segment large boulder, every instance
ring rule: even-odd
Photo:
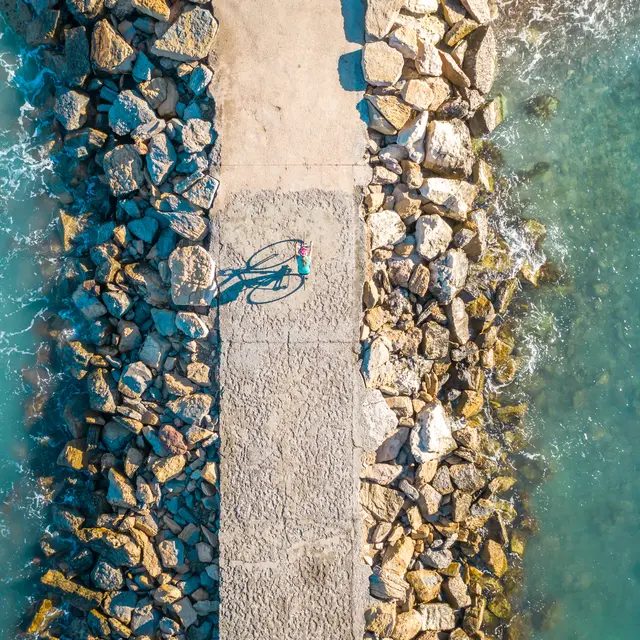
[[[487,24],[491,19],[491,10],[488,0],[461,0],[464,6],[475,21],[481,24]]]
[[[446,415],[443,407],[438,401],[426,404],[416,417],[416,423],[411,432],[409,440],[412,454],[418,463],[424,463],[434,460],[439,460],[453,451],[457,448],[457,444],[452,435],[451,419]]]
[[[155,114],[145,100],[131,90],[126,90],[121,92],[113,103],[109,110],[109,123],[113,131],[119,136],[123,136],[133,131],[139,126],[154,122],[157,119]]]
[[[152,54],[181,62],[196,61],[207,57],[212,48],[218,29],[218,23],[211,12],[203,7],[196,6],[183,12],[162,37],[158,38],[151,49]]]
[[[380,390],[366,390],[364,399],[362,412],[363,418],[364,434],[371,442],[371,448],[376,449],[382,444],[389,434],[395,430],[398,424],[398,418],[386,402]]]
[[[458,221],[465,221],[478,192],[478,188],[469,182],[447,178],[430,177],[425,179],[419,191],[421,195],[437,206],[439,211],[448,217]]]
[[[404,498],[402,494],[395,490],[378,484],[365,482],[361,483],[360,500],[363,507],[378,521],[391,522],[395,520],[403,506],[404,502]]]
[[[467,177],[471,174],[474,161],[471,145],[471,137],[467,125],[461,120],[456,119],[448,121],[435,120],[429,123],[427,130],[427,139],[424,166],[428,169],[440,174]]]
[[[453,233],[451,227],[438,214],[422,215],[416,223],[416,234],[415,232],[416,243],[415,247],[418,254],[427,261],[431,261],[443,254],[447,249],[453,237]]]
[[[365,16],[365,29],[368,34],[374,38],[379,39],[384,38],[390,31],[394,25],[399,14],[405,3],[405,0],[367,0],[367,10]]]
[[[468,38],[468,45],[463,64],[463,68],[473,87],[477,88],[480,92],[486,94],[491,91],[497,72],[497,43],[494,31],[491,26],[484,26],[475,30]]]
[[[81,610],[88,611],[100,607],[104,594],[98,591],[92,590],[68,579],[60,571],[50,570],[41,577],[41,582],[45,587],[48,592],[60,596],[64,601]]]
[[[426,631],[441,631],[450,630],[455,628],[455,611],[447,604],[420,604],[418,608],[422,616],[423,624],[422,629]]]
[[[144,176],[142,160],[135,145],[120,145],[105,154],[103,165],[112,194],[117,197],[131,193],[141,187],[144,182]]]
[[[391,47],[384,41],[366,43],[364,49],[362,62],[365,79],[369,85],[384,87],[393,85],[400,79],[404,65],[404,57],[399,51]]]
[[[466,282],[468,271],[468,259],[463,250],[457,249],[447,251],[443,256],[430,263],[429,267],[430,271],[430,279],[429,290],[440,303],[446,305],[450,304],[464,286]]]
[[[62,90],[56,96],[54,104],[54,109],[55,117],[66,130],[75,130],[80,128],[87,122],[87,109],[90,104],[90,99],[86,94],[73,90]]]
[[[169,266],[171,274],[171,294],[173,303],[179,306],[209,306],[217,294],[216,273],[216,266],[211,255],[202,246],[190,246],[176,248],[169,257]]]
[[[111,25],[108,20],[102,19],[94,26],[91,41],[91,60],[96,70],[110,74],[122,74],[131,72],[136,55],[134,50]]]
[[[403,240],[406,236],[406,227],[400,216],[395,211],[389,210],[382,210],[372,214],[368,217],[367,222],[371,235],[371,249],[374,250],[378,248],[394,245]]]
[[[148,149],[146,157],[146,166],[152,181],[156,185],[162,184],[176,164],[177,156],[173,145],[165,133],[159,133],[151,137],[148,145]]]

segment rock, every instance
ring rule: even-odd
[[[380,391],[376,389],[374,390],[366,390],[362,409],[363,425],[365,436],[368,437],[373,444],[373,448],[376,448],[382,444],[387,436],[395,430],[398,424],[398,419],[395,413],[390,409]]]
[[[559,106],[560,102],[556,97],[550,94],[543,94],[533,98],[527,102],[525,106],[526,110],[530,115],[548,120],[552,119],[555,115]]]
[[[131,300],[124,291],[119,290],[117,291],[108,291],[102,294],[102,299],[110,315],[119,318],[127,313],[131,306]]]
[[[132,7],[142,14],[147,15],[161,22],[168,22],[170,15],[170,9],[166,1],[167,0],[131,0]]]
[[[206,176],[197,182],[193,186],[183,193],[183,197],[192,204],[203,209],[211,209],[220,182],[211,176]]]
[[[395,129],[401,129],[408,121],[411,115],[411,107],[403,102],[398,97],[391,95],[383,95],[367,94],[365,97]]]
[[[407,596],[409,585],[402,576],[382,569],[377,567],[370,577],[370,594],[375,598],[385,601],[392,601],[397,600],[404,601]]]
[[[424,336],[422,345],[425,356],[430,359],[443,359],[447,357],[449,350],[449,343],[450,339],[449,330],[435,322],[428,322],[424,328]]]
[[[156,41],[151,49],[152,54],[182,62],[197,61],[207,57],[212,48],[218,29],[218,23],[211,12],[199,6],[185,10],[163,35]]]
[[[473,155],[471,147],[471,139],[468,127],[463,121],[455,119],[448,121],[441,121],[435,120],[430,122],[427,129],[427,139],[424,166],[437,173],[466,177],[470,176],[473,168]]]
[[[151,468],[158,481],[162,484],[179,475],[185,467],[185,459],[181,454],[159,459],[152,464]]]
[[[459,0],[440,0],[443,10],[444,16],[449,25],[453,26],[460,21],[465,18],[466,14],[465,8]]]
[[[75,90],[63,90],[56,94],[54,105],[54,112],[56,118],[66,130],[75,130],[80,128],[87,122],[87,108],[90,104],[90,100],[88,96]]]
[[[185,597],[169,606],[173,612],[180,620],[184,628],[188,628],[196,622],[198,617],[189,599]]]
[[[444,584],[443,588],[447,601],[453,609],[459,609],[467,607],[471,605],[471,599],[469,595],[467,586],[463,580],[459,575],[447,579]]]
[[[438,76],[442,75],[442,61],[437,48],[432,44],[421,41],[419,43],[419,52],[415,62],[416,69],[420,74],[430,76]]]
[[[121,589],[124,584],[124,580],[121,569],[112,565],[105,560],[100,559],[95,565],[91,573],[91,580],[96,588],[103,591],[116,591]]]
[[[106,560],[115,567],[134,567],[139,563],[141,554],[140,549],[128,536],[105,528],[86,528],[78,531],[77,536],[80,541]]]
[[[106,413],[115,414],[117,405],[116,384],[112,377],[106,373],[104,369],[98,368],[90,372],[87,377],[87,388],[89,395],[89,401],[92,409]]]
[[[486,479],[480,471],[472,464],[460,464],[451,466],[449,470],[451,478],[456,487],[462,491],[469,493],[473,493],[484,488],[486,484]]]
[[[381,567],[383,570],[395,573],[399,575],[404,576],[412,560],[415,547],[415,543],[409,536],[403,536],[400,540],[386,548],[382,556]]]
[[[469,320],[463,300],[457,296],[446,308],[446,310],[451,338],[453,341],[461,345],[465,344],[470,340]]]
[[[179,539],[175,538],[170,538],[162,541],[157,544],[158,553],[164,568],[172,568],[182,566],[185,561],[185,551],[183,542]]]
[[[433,260],[443,254],[447,249],[452,239],[453,235],[451,227],[438,214],[422,215],[416,223],[416,231],[415,235],[416,243],[416,250],[420,256],[428,262]]]
[[[394,24],[404,4],[405,0],[368,0],[365,18],[365,31],[375,39],[381,39],[388,35]]]
[[[412,429],[409,440],[412,454],[418,463],[424,463],[433,460],[440,459],[458,447],[452,436],[451,423],[442,406],[439,402],[432,402],[425,405],[416,418],[416,426]]]
[[[411,610],[398,614],[395,627],[391,636],[392,640],[411,640],[417,636],[422,629],[422,615],[415,609],[411,609]]]
[[[103,605],[103,609],[107,615],[116,619],[125,624],[130,624],[135,609],[138,603],[137,595],[131,591],[123,591],[121,592],[107,595]]]
[[[107,311],[106,307],[100,302],[99,295],[100,289],[93,280],[87,280],[80,284],[72,295],[72,299],[77,309],[81,312],[85,319],[90,321],[105,315]]]
[[[488,569],[500,578],[505,574],[508,568],[508,564],[505,552],[500,544],[493,540],[487,540],[484,545],[482,551],[482,557]]]
[[[481,137],[490,133],[503,122],[503,106],[502,97],[498,96],[493,100],[476,111],[475,115],[469,120],[469,125],[471,132],[474,137]]]
[[[408,438],[410,430],[404,427],[403,426],[390,434],[387,437],[378,448],[376,452],[376,462],[380,463],[394,460],[397,457]]]
[[[468,270],[468,260],[464,251],[457,249],[453,249],[448,251],[441,257],[430,263],[429,267],[431,276],[430,281],[429,290],[440,303],[445,305],[450,304],[464,286],[467,278]]]
[[[181,598],[182,593],[176,586],[169,584],[161,584],[155,591],[153,595],[153,600],[159,604],[169,604],[174,602]]]
[[[365,466],[360,473],[360,479],[385,486],[389,485],[393,482],[401,475],[403,469],[401,465],[397,465],[376,463],[376,464]]]
[[[408,287],[409,280],[414,269],[420,262],[420,258],[417,254],[413,254],[405,258],[397,256],[392,256],[387,262],[387,270],[392,286]]]
[[[444,40],[445,44],[449,47],[454,47],[480,25],[476,21],[464,18],[456,22],[445,35]]]
[[[470,87],[470,81],[469,79],[453,57],[449,54],[443,51],[439,51],[442,63],[442,75],[453,84],[459,87]]]
[[[406,579],[414,590],[419,603],[428,603],[437,598],[440,594],[442,579],[440,575],[434,571],[421,569],[423,570],[411,571],[406,574]]]
[[[368,84],[382,87],[394,85],[400,79],[404,65],[404,57],[399,51],[393,48],[383,41],[366,43],[364,47],[362,66],[365,79]]]
[[[154,609],[152,603],[142,606],[138,606],[133,612],[130,625],[132,634],[137,637],[151,637],[155,636],[159,625],[160,615],[158,611]]]
[[[136,55],[132,47],[117,33],[106,19],[102,19],[94,26],[91,39],[91,59],[95,69],[108,74],[121,74],[131,72]]]
[[[216,266],[210,254],[202,246],[179,247],[172,252],[169,260],[169,266],[171,273],[171,292],[173,303],[179,306],[209,306],[212,302],[217,293],[216,276]]]
[[[127,225],[128,229],[134,237],[138,238],[151,245],[159,227],[159,223],[156,219],[146,215],[144,218],[131,220]]]
[[[100,607],[103,598],[103,594],[66,579],[64,575],[59,571],[49,570],[41,577],[41,583],[46,587],[48,592],[58,595],[66,602],[78,609],[85,611]]]
[[[146,101],[131,90],[126,90],[121,92],[113,103],[109,110],[109,123],[112,129],[117,135],[122,136],[132,132],[139,127],[143,125],[155,122],[157,119],[155,114]]]
[[[164,425],[159,432],[159,440],[169,453],[173,455],[183,455],[187,453],[188,449],[184,440],[184,438],[180,432],[170,425]]]
[[[363,507],[378,521],[393,522],[398,515],[404,503],[404,497],[398,491],[379,485],[366,482],[361,484],[360,495],[360,500]]]
[[[482,26],[474,31],[468,38],[469,45],[464,58],[463,69],[470,81],[472,86],[476,88],[483,94],[487,94],[491,91],[497,72],[497,44],[495,35],[491,26]]]
[[[395,603],[379,603],[368,608],[365,612],[365,630],[380,638],[385,638],[390,636],[395,626],[396,616],[396,607]]]
[[[182,311],[177,313],[176,318],[176,328],[187,336],[193,339],[205,339],[209,333],[209,330],[201,318],[195,313]]]
[[[404,25],[397,28],[390,34],[388,42],[391,47],[400,51],[405,58],[414,60],[418,54],[418,41],[417,30],[407,25]]]
[[[203,418],[208,415],[212,407],[213,399],[210,394],[196,393],[168,402],[167,406],[175,415],[188,424],[200,424]]]
[[[151,372],[143,362],[139,361],[126,365],[122,372],[118,386],[118,390],[127,397],[132,398],[139,398],[149,387],[153,380],[153,376]]]
[[[405,102],[414,108],[420,111],[427,111],[432,103],[434,98],[434,94],[429,83],[421,79],[409,79],[404,85],[402,91],[402,97]]]
[[[383,247],[391,246],[400,242],[406,237],[406,228],[404,223],[398,214],[394,211],[387,210],[383,210],[372,214],[367,219],[368,228],[371,234],[371,249],[374,250]]]
[[[422,164],[425,156],[424,145],[429,115],[426,110],[418,115],[418,117],[410,121],[398,132],[397,139],[397,144],[405,148],[409,159],[415,163]]]
[[[438,0],[405,0],[404,7],[409,12],[422,15],[425,14],[436,13],[439,6]]]
[[[461,0],[462,3],[474,20],[475,20],[481,24],[485,24],[491,21],[491,11],[488,0]]]
[[[453,553],[448,549],[426,549],[421,555],[420,557],[424,565],[440,570],[447,569],[453,561]]]
[[[439,631],[455,629],[455,614],[453,609],[447,604],[424,604],[417,607],[422,616],[423,624],[422,629],[428,631]]]
[[[422,264],[418,264],[412,274],[408,284],[408,289],[413,293],[420,297],[426,296],[428,289],[430,278],[430,273],[427,267]]]
[[[86,440],[83,438],[72,440],[67,442],[65,446],[58,456],[57,461],[58,465],[79,471],[87,468],[87,461],[88,457],[86,449]]]
[[[438,513],[442,499],[442,494],[429,484],[425,483],[419,483],[417,487],[419,492],[418,503],[419,508],[423,516],[426,517],[434,515]]]
[[[196,97],[202,94],[208,86],[213,78],[213,71],[208,67],[201,64],[196,67],[189,76],[189,88]]]
[[[180,236],[194,242],[200,242],[205,238],[209,231],[209,227],[206,220],[201,216],[195,213],[179,212],[158,212],[157,215],[167,223],[170,229]]]
[[[106,499],[112,506],[130,509],[136,508],[137,504],[134,489],[126,478],[112,468],[111,468],[108,475],[109,479],[109,486]]]
[[[420,190],[421,195],[437,205],[443,214],[455,220],[462,221],[466,220],[468,214],[477,195],[478,191],[477,187],[465,181],[435,177],[426,178]]]
[[[140,155],[134,145],[121,145],[105,154],[103,166],[108,180],[109,186],[113,195],[117,197],[131,193],[141,187],[144,182],[144,176],[142,162]]]
[[[211,122],[206,121],[198,118],[191,118],[184,126],[182,132],[182,139],[185,150],[189,153],[194,153],[202,151],[205,147],[213,143],[213,130]]]

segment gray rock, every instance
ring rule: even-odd
[[[471,146],[471,136],[466,123],[460,120],[455,119],[448,121],[441,121],[435,120],[429,123],[427,130],[427,137],[424,166],[437,173],[466,177],[470,176],[473,167],[474,159]]]
[[[81,542],[116,567],[134,567],[140,562],[141,549],[126,535],[100,527],[95,528],[85,528],[78,531],[77,537]],[[129,593],[135,596],[132,592],[124,592]]]
[[[218,24],[211,12],[201,7],[194,7],[183,12],[163,36],[156,41],[151,50],[152,54],[178,61],[197,61],[207,57],[212,48],[218,29]]]
[[[160,617],[160,613],[154,608],[153,604],[146,604],[135,609],[132,615],[130,627],[134,636],[139,637],[143,636],[149,638],[155,636],[159,627]]]
[[[77,308],[87,320],[93,320],[107,314],[107,310],[100,300],[100,288],[93,280],[87,280],[79,285],[72,295],[72,300]]]
[[[443,359],[447,357],[449,350],[449,345],[450,337],[448,329],[435,322],[431,321],[424,326],[424,333],[422,346],[425,356],[430,359]]]
[[[219,184],[219,181],[210,176],[206,176],[190,188],[184,192],[183,197],[192,204],[203,209],[211,209]]]
[[[491,19],[491,11],[488,0],[461,0],[461,2],[475,21],[481,24],[487,24]]]
[[[446,311],[452,340],[457,343],[463,345],[467,343],[470,338],[469,321],[469,317],[466,311],[464,302],[461,298],[457,297],[446,307]]]
[[[388,35],[405,3],[405,0],[368,0],[367,5],[367,10],[365,16],[365,31],[375,39],[381,39]]]
[[[385,440],[389,434],[393,433],[398,424],[398,419],[396,415],[389,407],[385,401],[381,391],[374,389],[365,391],[365,394],[362,410],[363,428],[365,435],[371,442],[374,449],[380,446]]]
[[[415,235],[416,243],[416,251],[421,257],[427,261],[432,261],[446,251],[453,236],[452,228],[437,214],[422,215],[416,223],[416,231]]]
[[[113,195],[117,197],[131,193],[141,187],[144,182],[144,177],[142,160],[135,146],[133,145],[121,145],[105,154],[103,166]]]
[[[151,311],[151,315],[158,331],[161,335],[169,337],[174,335],[176,332],[176,312],[169,309],[161,309],[153,308]]]
[[[205,416],[209,415],[213,401],[212,395],[201,393],[196,393],[176,399],[167,403],[167,407],[180,419],[189,424],[200,424]]]
[[[153,376],[151,372],[143,362],[139,361],[126,365],[123,370],[118,385],[118,390],[127,397],[136,399],[141,396],[151,384],[153,380]],[[145,340],[145,345],[148,343]]]
[[[132,508],[136,508],[137,502],[134,490],[132,486],[126,478],[112,468],[111,468],[108,475],[109,479],[109,486],[106,499],[113,507]]]
[[[158,543],[157,546],[158,554],[164,568],[175,568],[183,565],[185,561],[185,554],[184,543],[179,538],[169,538]]]
[[[128,295],[123,290],[117,290],[115,291],[107,291],[102,294],[102,299],[110,315],[120,318],[127,313],[131,306],[131,301]]]
[[[209,330],[205,324],[196,313],[182,311],[177,313],[176,320],[176,325],[179,330],[187,336],[193,339],[205,339],[209,333]]]
[[[87,387],[89,395],[90,406],[92,409],[106,413],[114,414],[116,411],[118,397],[117,395],[115,382],[111,376],[107,374],[104,369],[99,368],[90,372],[87,377]]]
[[[213,77],[213,73],[211,69],[205,65],[200,64],[192,71],[189,77],[189,88],[196,97],[203,93],[210,83]]]
[[[451,420],[446,414],[442,405],[435,401],[425,405],[416,418],[416,424],[411,431],[409,439],[412,454],[418,463],[424,463],[434,460],[439,460],[456,449],[457,444],[452,435]]]
[[[155,68],[153,64],[145,54],[145,53],[139,50],[135,65],[134,63],[132,74],[135,81],[139,83],[150,80],[152,76],[152,73]]]
[[[389,485],[397,479],[401,474],[404,468],[400,465],[378,463],[366,466],[360,471],[360,479],[385,486]]]
[[[430,281],[429,290],[440,303],[446,305],[451,303],[464,286],[467,278],[468,270],[468,260],[466,255],[463,250],[457,249],[453,249],[448,251],[442,256],[430,263],[429,267],[430,271]]]
[[[213,143],[213,130],[211,122],[206,121],[198,118],[194,118],[187,121],[182,130],[182,140],[185,151],[192,153],[203,151],[205,147]]]
[[[157,216],[166,223],[178,235],[191,241],[198,242],[202,241],[206,236],[209,230],[207,222],[203,217],[195,213],[181,212],[158,212]]]
[[[197,621],[198,615],[194,609],[189,598],[185,597],[180,600],[173,603],[169,606],[173,612],[180,620],[184,628],[188,628]]]
[[[420,558],[425,566],[441,570],[446,569],[453,561],[453,553],[448,549],[441,549],[435,550],[431,549],[427,549],[421,554]]]
[[[427,483],[423,483],[419,485],[418,490],[419,496],[417,501],[422,515],[426,517],[437,514],[439,510],[442,496],[434,487]]]
[[[54,104],[54,112],[56,118],[66,130],[75,130],[80,128],[87,122],[87,108],[90,104],[90,100],[88,96],[75,90],[63,90],[57,94]]]
[[[151,244],[159,228],[159,224],[157,220],[150,216],[145,216],[142,218],[133,220],[126,225],[131,234],[147,243]]]
[[[168,22],[170,15],[170,10],[169,6],[165,0],[131,0],[131,5],[140,13],[151,17],[161,22]]]
[[[139,359],[147,366],[157,370],[161,369],[164,363],[166,357],[171,347],[170,342],[156,332],[151,332],[146,337],[139,353]]]
[[[177,156],[174,148],[168,137],[164,133],[160,133],[153,136],[148,145],[148,151],[146,157],[146,163],[147,169],[152,180],[155,185],[162,184],[176,164]]]
[[[428,631],[437,631],[450,630],[455,628],[455,612],[448,604],[423,604],[417,607],[422,616],[423,620],[423,630]]]
[[[100,559],[95,565],[91,573],[91,580],[95,587],[103,591],[116,591],[120,589],[124,586],[124,579],[121,569],[112,565],[104,559]]]
[[[463,69],[474,87],[485,94],[490,92],[496,77],[497,69],[497,44],[495,34],[491,26],[484,26],[475,30],[468,38],[468,45],[463,64]]]
[[[125,90],[119,94],[109,110],[109,123],[112,129],[117,135],[122,136],[130,133],[140,126],[149,123],[155,122],[157,118],[154,112],[149,106],[146,101],[131,90]]]
[[[469,182],[446,178],[430,177],[425,179],[419,193],[438,206],[444,215],[458,221],[465,221],[478,192],[478,188]]]
[[[91,70],[90,63],[90,53],[89,42],[85,27],[79,26],[80,27],[69,28],[65,30],[65,37],[64,48],[65,54],[64,75],[64,79],[67,84],[71,86],[81,86]]]
[[[450,467],[449,471],[452,481],[458,489],[467,493],[473,493],[482,489],[486,484],[486,477],[472,464],[458,464]]]
[[[171,273],[171,294],[173,303],[179,306],[209,306],[217,293],[216,274],[216,266],[211,255],[202,247],[198,246],[176,248],[172,253],[169,259],[169,266]]]
[[[395,211],[387,210],[381,210],[368,216],[367,221],[368,226],[371,236],[371,249],[374,250],[378,248],[394,245],[403,240],[406,236],[406,228],[404,223],[400,217]]]

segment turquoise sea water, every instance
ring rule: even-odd
[[[550,230],[543,249],[564,275],[557,287],[526,288],[521,297],[527,304],[520,330],[526,364],[515,387],[532,398],[526,427],[532,438],[531,465],[546,473],[544,483],[530,486],[531,509],[539,524],[539,533],[530,539],[525,559],[524,608],[532,613],[533,638],[544,640],[626,640],[640,637],[640,343],[640,9],[631,3],[542,2],[526,10],[527,3],[512,3],[509,10],[525,14],[525,19],[505,27],[500,88],[507,99],[509,117],[493,138],[502,150],[511,187],[500,203],[504,219],[517,214],[542,220]],[[525,101],[546,92],[561,100],[556,117],[548,121],[528,116]],[[529,181],[522,180],[522,173],[537,163],[547,163],[549,171]]]
[[[48,448],[39,446],[41,426],[38,404],[34,404],[32,392],[49,387],[52,381],[48,367],[47,347],[41,332],[50,304],[45,282],[57,266],[49,241],[53,236],[54,202],[48,197],[44,182],[50,172],[51,162],[36,129],[33,110],[28,101],[35,94],[40,82],[32,61],[19,55],[18,43],[0,26],[0,141],[0,527],[0,639],[13,640],[17,624],[26,610],[29,595],[33,593],[33,554],[45,525],[43,497],[37,479],[38,461]]]

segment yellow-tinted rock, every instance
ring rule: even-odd
[[[502,577],[506,572],[508,568],[508,564],[506,556],[502,547],[499,543],[493,540],[487,540],[482,551],[482,557],[489,570],[493,572],[498,577]]]

